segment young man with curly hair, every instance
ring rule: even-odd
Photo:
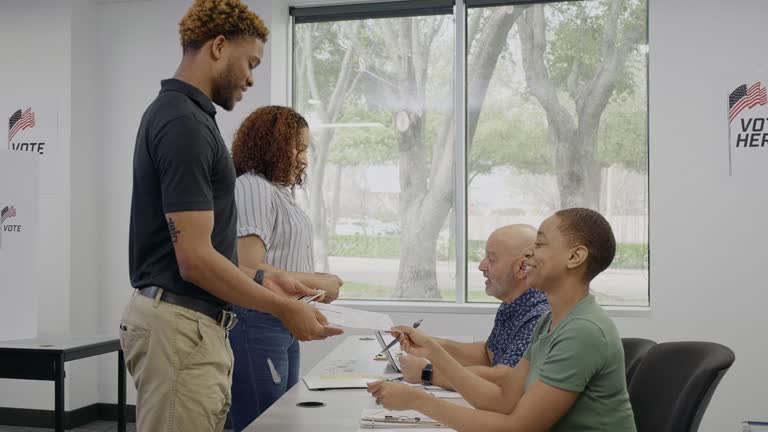
[[[309,286],[325,290],[324,303],[337,299],[342,280],[334,274],[315,273],[312,246],[313,234],[311,220],[294,201],[293,188],[302,184],[307,166],[306,154],[310,139],[308,122],[298,113],[289,107],[268,106],[257,109],[246,118],[237,131],[232,146],[232,156],[237,176],[235,194],[238,211],[238,255],[242,265],[266,271],[289,271],[291,276]],[[231,417],[235,432],[242,430],[298,382],[300,365],[300,350],[298,342],[277,318],[267,313],[236,306],[232,308],[240,320],[228,335],[236,359],[233,379]]]
[[[129,245],[129,271],[134,294],[124,311],[120,325],[120,337],[127,365],[137,387],[137,431],[222,431],[230,404],[233,357],[227,335],[237,321],[228,305],[235,304],[275,315],[298,340],[321,339],[342,332],[328,326],[324,317],[315,309],[294,297],[315,292],[282,272],[261,272],[238,265],[236,235],[235,168],[216,124],[214,104],[230,111],[253,83],[252,70],[260,63],[269,32],[262,20],[238,0],[196,0],[179,24],[183,57],[174,78],[162,81],[160,93],[144,112],[135,145]]]

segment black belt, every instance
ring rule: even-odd
[[[151,286],[138,289],[138,293],[151,299],[155,299],[160,291],[163,290],[160,299],[161,301],[183,307],[203,314],[213,319],[222,327],[226,330],[233,328],[237,321],[235,314],[224,306],[214,304],[200,299],[176,294],[157,286]]]

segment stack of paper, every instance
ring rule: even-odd
[[[389,331],[394,325],[389,315],[375,312],[364,311],[346,307],[314,302],[310,303],[321,312],[327,319],[329,323],[341,327],[372,330]]]
[[[392,411],[384,409],[364,409],[360,421],[360,429],[418,429],[422,431],[425,429],[438,429],[442,432],[447,431],[447,426],[440,423],[416,411],[411,410],[403,411]]]

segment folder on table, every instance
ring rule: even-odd
[[[399,429],[446,428],[448,427],[416,411],[411,410],[401,411],[392,411],[384,409],[365,409],[362,413],[360,421],[360,427],[364,429]]]

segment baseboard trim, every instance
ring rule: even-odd
[[[16,408],[8,408],[0,407],[0,425],[45,428],[54,428],[54,410],[43,410]],[[65,412],[64,424],[66,429],[73,429],[97,421],[117,421],[118,413],[118,404],[97,403],[74,410]],[[136,419],[136,405],[126,405],[126,422],[135,423]],[[228,415],[225,429],[232,429],[231,419]]]
[[[8,408],[0,407],[0,425],[33,427],[44,428],[54,428],[54,410],[44,410],[17,408]],[[92,422],[101,420],[106,421],[117,421],[118,408],[116,404],[97,403],[83,407],[70,411],[65,412],[64,420],[65,428],[70,429],[76,428]],[[135,422],[135,405],[127,405],[126,412],[126,418],[128,422]]]

